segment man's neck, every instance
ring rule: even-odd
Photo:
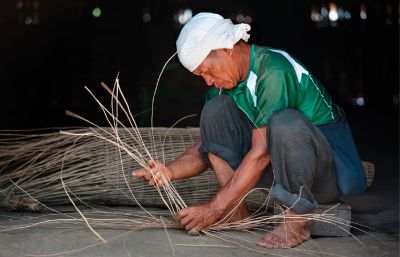
[[[251,45],[248,44],[242,41],[235,45],[235,51],[237,55],[237,66],[239,71],[240,77],[240,81],[244,81],[246,78],[250,68],[251,50]]]

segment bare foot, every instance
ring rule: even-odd
[[[262,247],[269,248],[291,248],[296,246],[310,238],[310,234],[309,223],[306,219],[300,218],[293,212],[288,212],[282,223],[280,224],[270,232],[267,233],[264,237],[257,245]]]

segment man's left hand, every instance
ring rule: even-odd
[[[182,224],[187,231],[194,230],[199,232],[203,229],[213,224],[221,217],[223,213],[222,213],[216,209],[212,208],[209,203],[205,204],[198,205],[186,208],[179,211],[176,216],[177,220]]]

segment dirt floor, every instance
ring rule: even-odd
[[[355,232],[356,238],[348,237],[325,237],[315,238],[294,249],[286,250],[267,250],[258,247],[253,243],[259,240],[254,234],[246,232],[226,232],[214,235],[238,242],[234,237],[239,237],[251,242],[246,246],[250,248],[236,246],[222,240],[205,235],[194,237],[181,230],[150,229],[138,231],[134,231],[114,229],[100,229],[96,230],[109,242],[105,244],[99,240],[83,225],[69,225],[60,223],[20,229],[0,233],[0,257],[27,256],[126,256],[144,256],[148,257],[163,256],[189,256],[193,257],[216,256],[320,256],[344,256],[348,257],[363,256],[385,256],[389,257],[398,256],[399,241],[397,236],[386,233],[371,232],[365,233]],[[21,226],[53,219],[58,217],[42,214],[12,213],[0,212],[0,222],[2,229],[9,228],[15,225]],[[124,207],[123,211],[138,211],[138,209]],[[69,207],[63,211],[73,211]]]
[[[355,197],[348,197],[343,200],[352,206],[352,222],[371,227],[364,232],[353,230],[355,237],[321,237],[315,238],[294,249],[286,250],[265,250],[254,245],[259,239],[253,233],[245,232],[230,232],[214,235],[236,242],[238,237],[248,241],[245,246],[240,247],[217,238],[204,235],[197,237],[189,236],[185,231],[169,229],[167,233],[164,229],[150,229],[138,231],[134,231],[115,229],[100,229],[96,230],[109,242],[104,244],[94,236],[84,224],[76,225],[62,224],[45,224],[34,227],[28,227],[31,223],[44,222],[49,219],[62,218],[48,213],[34,213],[0,211],[0,230],[8,229],[16,225],[26,227],[18,230],[0,232],[0,257],[31,256],[89,256],[98,257],[141,256],[145,257],[168,256],[188,256],[192,257],[217,256],[322,256],[367,257],[377,256],[394,257],[399,256],[399,228],[398,177],[378,174],[372,186],[362,195]],[[139,212],[138,208],[128,207],[120,207],[117,209],[127,213]],[[74,212],[73,208],[69,206],[58,207],[63,213]]]
[[[196,237],[189,236],[185,231],[169,229],[167,233],[164,229],[151,229],[136,231],[113,229],[97,229],[99,233],[108,240],[107,244],[102,243],[84,225],[48,224],[0,233],[0,257],[31,256],[109,256],[142,256],[146,257],[167,256],[188,256],[193,257],[218,256],[336,256],[356,257],[381,256],[394,257],[399,255],[399,222],[398,199],[395,195],[398,189],[398,181],[385,176],[377,176],[373,185],[368,191],[361,196],[345,199],[352,207],[352,221],[378,230],[367,229],[365,233],[353,230],[356,237],[323,237],[315,238],[294,249],[286,250],[267,250],[257,247],[254,243],[259,240],[254,234],[247,232],[231,232],[214,235],[238,242],[235,238],[239,237],[250,242],[244,247],[236,246],[222,240],[204,235]],[[44,213],[5,212],[3,210],[0,214],[0,223],[1,229],[11,228],[15,225],[21,226],[56,218]],[[126,207],[121,207],[118,209],[127,212],[138,212],[138,208]],[[74,212],[72,207],[61,207],[62,212]]]

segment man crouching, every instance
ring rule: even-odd
[[[285,212],[284,222],[278,225],[259,242],[259,246],[270,248],[291,248],[310,238],[309,222],[298,214],[312,213],[318,204],[336,203],[342,194],[357,194],[365,190],[366,181],[359,156],[342,109],[334,104],[330,96],[318,80],[300,63],[284,51],[247,43],[250,26],[246,24],[233,24],[230,20],[213,13],[198,13],[182,29],[176,43],[178,56],[181,63],[195,75],[201,76],[210,88],[200,119],[200,140],[192,147],[186,150],[180,157],[166,165],[152,161],[149,166],[163,173],[170,181],[183,179],[202,174],[209,166],[213,169],[221,189],[209,203],[186,208],[178,212],[177,218],[187,231],[193,230],[200,231],[225,217],[238,203],[261,179],[267,172],[274,172],[274,184],[268,196],[277,203],[291,209]],[[160,175],[153,176],[143,168],[132,173],[133,177],[145,177],[151,185],[163,186]],[[228,221],[241,220],[249,215],[246,204],[242,202]]]

